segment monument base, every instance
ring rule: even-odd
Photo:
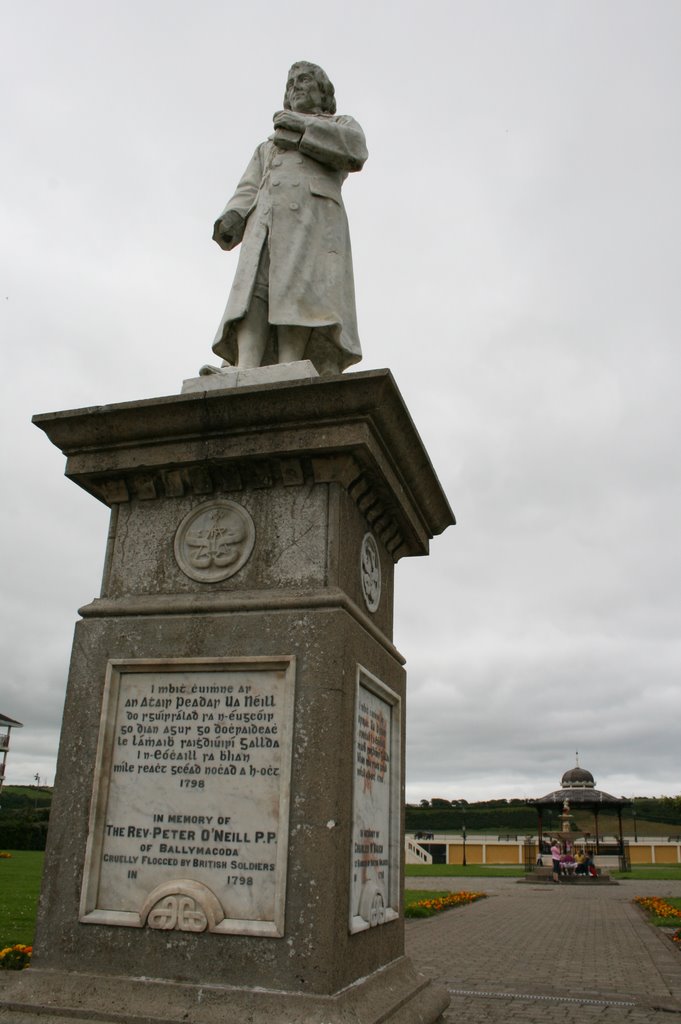
[[[447,992],[419,974],[404,955],[403,793],[406,675],[392,638],[394,565],[402,557],[427,554],[430,539],[453,522],[453,516],[403,401],[387,370],[320,379],[303,363],[210,375],[182,395],[38,416],[36,422],[67,457],[67,476],[112,508],[101,595],[83,608],[74,638],[32,968],[0,984],[0,1020],[18,1024],[89,1022],[104,1024],[432,1024],[448,1006]],[[292,373],[295,379],[263,379]]]
[[[418,973],[406,956],[401,958],[333,995],[305,994],[214,985],[193,985],[162,980],[34,969],[2,980],[0,992],[0,1018],[18,1024],[37,1024],[41,1021],[122,1024],[242,1024],[247,1021],[251,1024],[310,1024],[321,1021],[328,1024],[431,1024],[439,1019],[450,1002],[446,991]]]

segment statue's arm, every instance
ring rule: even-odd
[[[335,170],[360,171],[369,156],[364,135],[360,126],[352,117],[342,115],[334,118],[320,117],[309,117],[298,148],[302,153]]]
[[[230,250],[240,243],[243,236],[247,217],[254,204],[263,177],[264,159],[264,143],[256,151],[238,184],[234,194],[220,215],[215,222],[213,234],[213,238],[222,249]]]

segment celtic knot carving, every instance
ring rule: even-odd
[[[361,917],[373,928],[386,922],[386,909],[383,894],[377,889],[371,885],[366,885],[361,895],[359,912]]]
[[[370,612],[375,612],[379,605],[381,594],[381,575],[380,558],[377,544],[372,534],[367,533],[363,539],[360,558],[360,570],[362,590],[365,603]]]
[[[181,570],[190,578],[200,582],[219,582],[235,574],[246,562],[250,556],[255,542],[255,527],[249,514],[243,506],[228,500],[207,502],[195,509],[184,518],[177,531],[174,544],[175,557]]]
[[[194,899],[190,896],[177,894],[168,896],[159,901],[150,911],[147,920],[149,927],[156,929],[201,932],[205,930],[208,925],[207,917]]]
[[[147,897],[140,911],[140,923],[156,930],[174,930],[192,932],[214,931],[224,917],[224,911],[218,899],[208,887],[193,879],[176,879],[157,886]]]

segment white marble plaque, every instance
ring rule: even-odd
[[[256,658],[111,661],[107,671],[81,903],[81,921],[88,923],[279,937],[283,935],[286,879],[295,658]]]
[[[400,738],[401,705],[398,695],[370,673],[359,666],[356,690],[351,894],[350,905],[350,932],[358,932],[394,919],[398,916],[401,845],[400,840],[401,759]]]

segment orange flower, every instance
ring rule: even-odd
[[[436,912],[452,907],[474,902],[485,897],[486,893],[476,892],[463,892],[451,893],[446,896],[430,899],[426,899],[418,901],[411,906],[415,907],[419,907]]]
[[[10,947],[6,947],[0,951],[0,969],[13,970],[21,970],[29,967],[32,954],[32,947],[27,945],[19,944]]]
[[[633,901],[655,916],[662,918],[675,919],[681,920],[681,910],[673,906],[660,897],[638,897]]]

